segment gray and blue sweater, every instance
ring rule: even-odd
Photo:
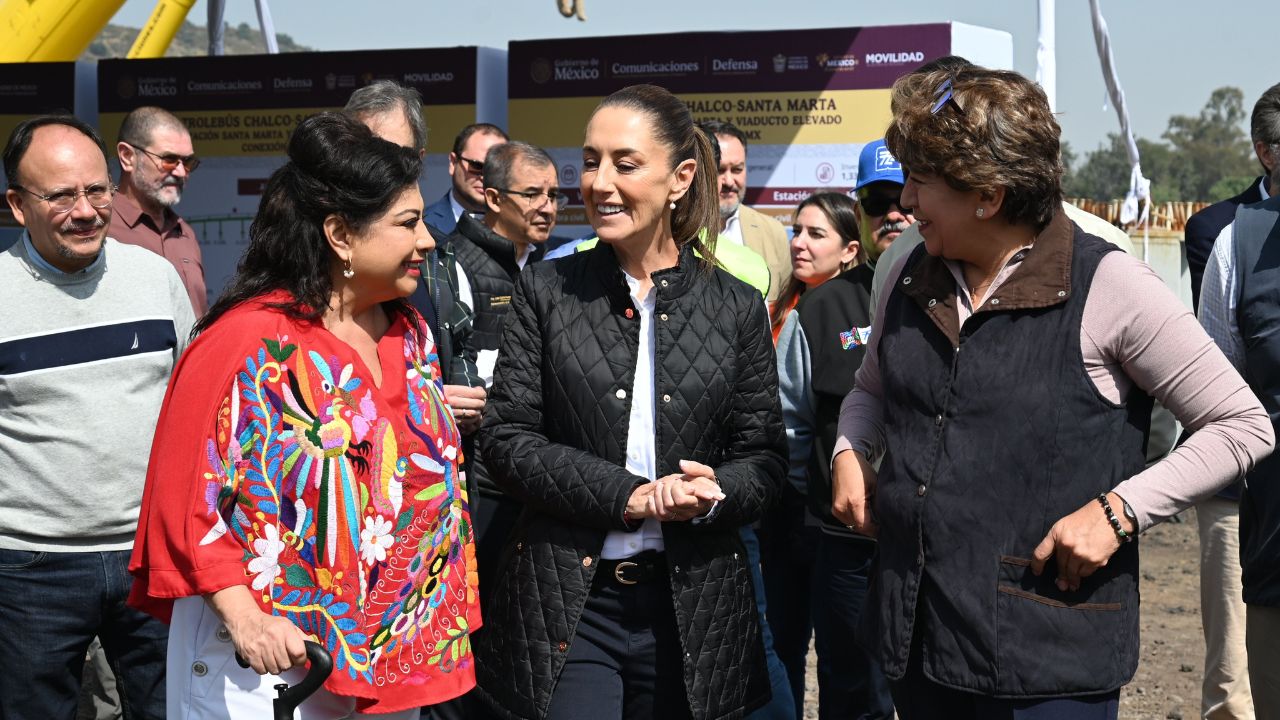
[[[146,250],[107,239],[97,261],[79,273],[62,273],[43,261],[25,237],[0,255],[0,549],[61,552],[124,550],[132,546],[155,426],[171,372],[194,322],[190,301],[176,272],[165,259]]]

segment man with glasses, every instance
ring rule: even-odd
[[[468,215],[460,216],[455,232],[445,241],[455,249],[461,296],[470,297],[474,314],[472,344],[477,351],[477,368],[487,387],[492,385],[504,319],[510,308],[518,276],[525,265],[542,259],[559,210],[567,198],[560,191],[555,163],[543,149],[518,140],[492,146],[486,154],[484,169],[484,198],[487,210],[480,221]],[[488,476],[482,456],[474,456],[468,480],[477,488],[471,499],[481,585],[484,589],[491,581],[489,573],[498,567],[499,555],[519,511],[519,505],[507,499]]]
[[[166,625],[125,605],[131,583],[128,567],[155,425],[168,381],[195,319],[182,280],[163,257],[107,238],[114,197],[104,146],[93,129],[72,116],[42,116],[22,122],[13,132],[3,152],[7,203],[24,230],[20,240],[0,255],[0,469],[0,650],[0,716],[28,718],[73,718],[86,651],[96,635],[116,673],[126,718],[164,718]]]
[[[123,243],[140,246],[164,257],[175,267],[186,288],[195,313],[198,317],[207,310],[208,304],[200,247],[194,229],[172,209],[180,202],[188,178],[198,165],[189,131],[178,117],[161,108],[147,106],[134,109],[123,120],[116,149],[121,169],[119,187],[110,228],[110,236]]]
[[[555,163],[543,149],[523,142],[510,141],[492,147],[487,153],[484,168],[484,200],[487,210],[480,221],[468,216],[461,217],[449,242],[454,247],[459,267],[460,295],[470,298],[475,317],[473,343],[478,352],[477,367],[487,386],[491,384],[505,315],[509,309],[516,278],[526,264],[542,259],[546,242],[556,222],[557,213],[568,198],[560,191]]]
[[[451,234],[455,229],[460,217],[465,213],[477,216],[483,215],[487,210],[484,187],[484,166],[488,151],[494,146],[507,142],[509,138],[501,128],[488,123],[478,123],[465,126],[455,139],[452,150],[449,155],[449,169],[452,187],[444,196],[424,210],[424,221],[430,226]]]

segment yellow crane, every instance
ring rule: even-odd
[[[121,7],[125,0],[0,0],[0,62],[43,62],[76,60]],[[159,0],[128,54],[129,58],[162,58],[196,0]],[[556,0],[557,9],[563,16],[586,20],[584,0]]]

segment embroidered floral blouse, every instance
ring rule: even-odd
[[[467,497],[460,474],[461,438],[445,401],[433,342],[421,318],[397,318],[378,344],[383,384],[378,388],[358,354],[319,324],[295,321],[257,301],[229,311],[191,345],[175,369],[157,427],[130,570],[135,575],[130,603],[167,621],[175,598],[214,592],[239,583],[250,587],[264,611],[287,617],[331,652],[335,669],[325,686],[336,694],[360,698],[360,712],[387,712],[440,702],[466,692],[475,684],[470,635],[480,624],[475,557]]]

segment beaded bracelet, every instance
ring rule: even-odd
[[[1122,544],[1130,542],[1135,538],[1124,530],[1110,505],[1107,497],[1107,493],[1103,492],[1096,498],[1103,508],[1106,516],[1118,539]]]

